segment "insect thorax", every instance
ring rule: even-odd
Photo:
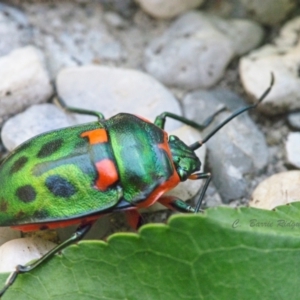
[[[171,151],[173,159],[174,164],[181,181],[185,181],[188,177],[190,175],[195,172],[200,170],[201,163],[199,159],[196,155],[193,150],[192,150],[183,142],[177,137],[170,134],[169,139],[169,144]]]

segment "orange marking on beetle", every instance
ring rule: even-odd
[[[138,228],[141,224],[142,219],[140,213],[135,209],[129,209],[125,211],[126,218],[128,223],[133,229],[137,230]]]
[[[91,144],[93,144],[104,143],[108,141],[108,138],[106,130],[103,128],[99,128],[101,129],[97,129],[84,132],[81,135],[81,137],[88,137],[90,145]]]
[[[198,179],[197,175],[199,174],[191,174],[188,178],[188,179],[193,180],[197,180]]]
[[[98,175],[98,178],[96,182],[96,187],[102,191],[108,190],[107,189],[107,188],[116,182],[119,178],[117,170],[115,165],[113,161],[109,159],[104,159],[95,163]]]

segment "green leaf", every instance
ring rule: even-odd
[[[10,299],[18,300],[31,299],[79,300],[84,299],[175,300],[180,299],[244,299],[299,299],[300,289],[298,281],[300,277],[300,202],[281,207],[273,211],[267,211],[250,208],[235,209],[224,207],[209,209],[203,214],[193,215],[174,215],[167,225],[153,224],[143,226],[138,234],[122,233],[112,235],[107,242],[99,241],[83,241],[64,250],[62,255],[58,255],[30,273],[20,275],[3,297],[3,300]],[[1,274],[0,281],[4,282],[8,274]]]

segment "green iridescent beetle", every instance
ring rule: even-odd
[[[99,121],[44,133],[27,141],[17,148],[5,159],[0,167],[0,226],[6,226],[25,231],[62,227],[74,224],[79,224],[77,231],[70,238],[30,265],[17,267],[0,293],[0,297],[14,281],[18,274],[28,272],[65,247],[81,239],[88,231],[94,222],[102,215],[121,210],[127,212],[131,226],[137,228],[140,224],[140,217],[136,209],[148,207],[158,201],[168,208],[182,212],[195,213],[199,211],[203,198],[211,178],[210,173],[200,173],[200,161],[194,152],[227,123],[240,114],[257,106],[271,90],[274,80],[273,74],[271,84],[255,104],[239,109],[226,119],[202,140],[188,146],[175,136],[169,136],[163,129],[167,116],[198,129],[202,129],[212,122],[213,118],[223,109],[219,110],[202,125],[171,113],[163,113],[156,118],[154,124],[135,115],[122,113],[106,120],[101,113],[69,107],[59,98],[60,103],[67,111],[77,113],[97,116]],[[175,197],[161,196],[166,192],[187,179],[207,179],[194,207]]]

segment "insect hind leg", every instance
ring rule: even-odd
[[[31,264],[26,266],[19,265],[17,266],[15,271],[10,275],[5,285],[1,291],[0,292],[0,298],[2,297],[9,287],[13,284],[17,277],[20,273],[25,273],[29,272],[34,269],[47,260],[52,257],[57,253],[62,250],[68,246],[77,242],[83,238],[87,233],[90,229],[93,223],[94,222],[90,222],[90,223],[85,224],[78,227],[75,233],[68,239],[55,247],[43,256]]]
[[[100,121],[105,119],[103,114],[100,112],[79,108],[68,106],[62,98],[56,93],[57,96],[56,97],[54,101],[63,109],[68,112],[80,114],[87,115],[89,115],[97,117]]]
[[[188,178],[194,180],[205,179],[205,182],[203,188],[202,188],[197,201],[196,202],[196,206],[194,207],[188,204],[184,201],[176,197],[172,196],[165,196],[161,197],[158,201],[163,205],[170,209],[180,212],[191,213],[197,213],[199,212],[207,189],[211,180],[211,174],[209,173],[196,173],[192,175]],[[189,198],[187,201],[190,200]]]

